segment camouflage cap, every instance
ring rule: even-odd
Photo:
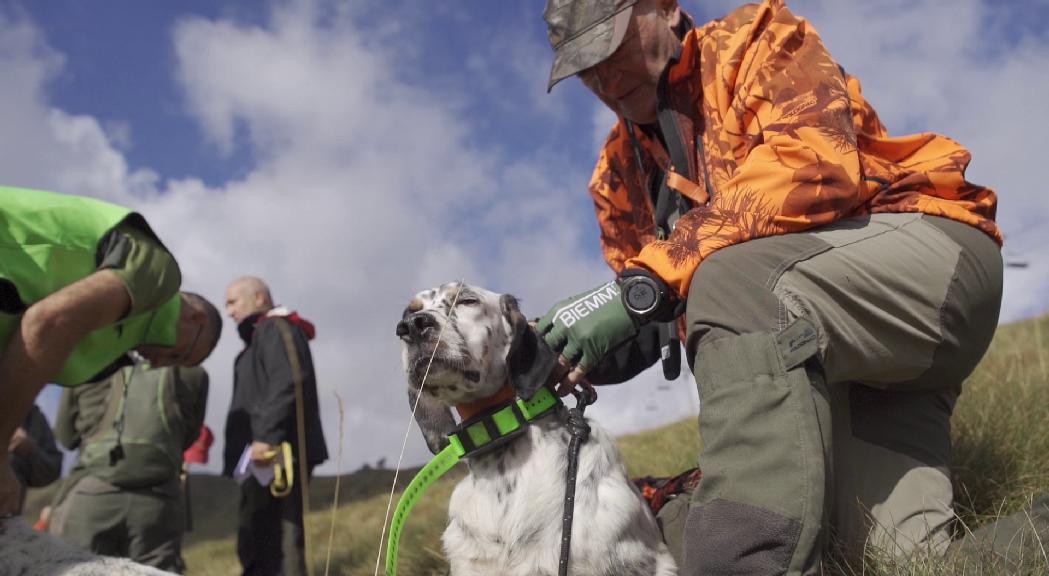
[[[548,92],[561,80],[593,66],[610,56],[618,48],[624,37],[633,6],[638,0],[548,0],[544,12],[544,18],[548,25],[548,36],[554,51],[554,59],[548,84]]]

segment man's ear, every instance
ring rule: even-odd
[[[556,364],[557,356],[535,332],[529,325],[526,319],[520,311],[516,298],[510,295],[503,295],[500,302],[503,315],[510,327],[511,341],[507,353],[506,360],[511,386],[520,398],[530,399],[540,387],[544,385]]]
[[[420,398],[419,391],[409,387],[408,392],[409,407],[415,409],[415,417],[428,447],[435,456],[449,444],[447,437],[457,426],[449,408],[432,397],[424,395]]]

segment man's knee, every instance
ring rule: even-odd
[[[724,248],[708,257],[697,270],[690,286],[685,315],[687,335],[686,346],[688,360],[691,366],[700,343],[728,336],[757,332],[770,332],[779,328],[781,309],[780,302],[767,285],[769,263],[767,256],[745,244]]]

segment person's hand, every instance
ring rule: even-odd
[[[267,465],[273,461],[276,455],[275,447],[267,443],[259,441],[253,441],[251,445],[251,460],[258,465]]]
[[[37,443],[22,427],[18,427],[12,435],[8,448],[9,453],[13,453],[23,457],[28,458],[37,449]]]
[[[568,373],[562,378],[554,377],[563,384],[571,387],[580,382],[588,371],[597,366],[603,358],[622,343],[635,337],[638,333],[638,324],[628,313],[622,301],[619,286],[613,281],[556,303],[538,322],[536,328],[549,347],[560,354],[559,367],[555,372]]]
[[[7,454],[0,454],[0,520],[17,515],[20,511],[21,499],[23,487],[15,475],[12,468]]]

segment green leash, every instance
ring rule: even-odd
[[[529,423],[549,413],[562,402],[548,388],[543,387],[529,400],[515,399],[480,414],[460,424],[453,433],[449,434],[449,445],[434,457],[412,480],[400,498],[391,522],[385,568],[385,576],[396,576],[396,569],[399,541],[409,513],[422,493],[439,478],[464,458],[495,448],[524,433]]]

